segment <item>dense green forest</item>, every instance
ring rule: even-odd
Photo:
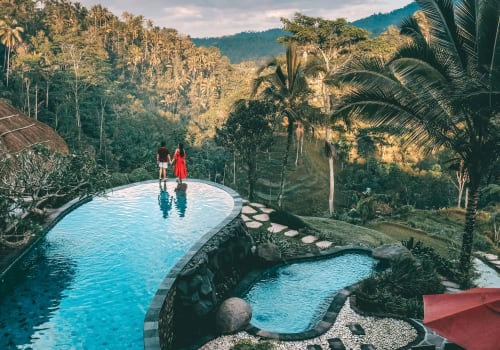
[[[243,195],[300,214],[344,218],[346,213],[356,212],[362,222],[407,206],[426,209],[473,204],[475,209],[497,210],[500,193],[498,179],[498,94],[490,91],[489,109],[479,100],[464,107],[468,112],[480,106],[483,125],[462,118],[463,101],[495,83],[495,79],[476,83],[477,77],[498,75],[498,62],[493,60],[470,77],[458,65],[441,79],[454,84],[458,73],[463,74],[453,93],[443,94],[445,87],[435,92],[431,73],[414,78],[404,60],[391,64],[398,59],[424,52],[437,61],[444,55],[432,53],[434,46],[417,49],[411,41],[418,34],[417,44],[423,44],[435,24],[419,14],[403,23],[403,31],[391,26],[381,35],[371,37],[370,32],[339,19],[314,18],[298,14],[290,19],[282,19],[285,37],[280,40],[285,56],[259,54],[259,61],[234,64],[215,47],[197,47],[189,37],[180,34],[174,29],[160,28],[144,17],[126,13],[120,19],[101,6],[88,8],[66,0],[48,0],[38,10],[32,0],[0,0],[0,62],[2,73],[0,96],[32,118],[48,124],[64,137],[72,153],[93,157],[97,166],[111,176],[108,180],[99,178],[95,193],[104,187],[155,178],[157,174],[155,153],[162,139],[173,149],[181,141],[187,146],[189,176],[220,182],[235,188]],[[390,108],[409,90],[408,85],[396,92],[384,88],[403,85],[399,80],[401,76],[414,79],[418,91],[404,101],[419,101],[420,94],[432,91],[418,106],[397,106],[400,115],[411,108],[428,116],[447,108],[425,109],[430,100],[436,106],[452,105],[458,114],[420,129],[415,126],[427,121],[407,118],[384,123],[384,119],[366,120],[380,112],[375,106]],[[372,98],[378,93],[391,99],[366,106],[355,99],[363,94]],[[423,140],[423,135],[438,133],[442,128],[455,132],[436,139]],[[272,104],[272,108],[253,104],[242,105],[240,101],[251,98]],[[242,127],[245,115],[257,118],[251,126]],[[434,102],[435,96],[459,99]],[[474,136],[476,126],[487,133]],[[385,81],[367,79],[388,75]],[[402,123],[415,133],[403,132]],[[256,40],[254,34],[246,33],[250,41]],[[473,127],[462,134],[463,125]],[[483,72],[484,67],[492,67],[491,72]],[[468,192],[473,177],[473,192]],[[447,66],[439,62],[437,70]],[[247,50],[256,50],[247,43]],[[480,153],[481,164],[475,160]]]
[[[1,54],[2,78],[0,89],[0,97],[8,100],[29,116],[50,125],[65,138],[72,150],[92,148],[100,162],[111,172],[128,172],[154,163],[156,147],[163,138],[171,148],[180,141],[188,141],[189,145],[200,146],[224,119],[228,108],[237,95],[245,95],[245,81],[249,81],[251,71],[246,67],[231,66],[216,48],[196,48],[188,37],[179,35],[174,29],[159,28],[143,17],[125,13],[122,21],[100,5],[89,9],[67,1],[46,1],[44,9],[36,10],[32,1],[2,1],[1,14],[2,37]],[[207,172],[210,165],[206,163]]]
[[[278,39],[288,35],[282,28],[275,28],[259,32],[246,32],[220,37],[196,38],[192,38],[193,43],[197,46],[212,47],[217,47],[223,55],[228,57],[231,63],[240,63],[246,61],[252,61],[261,62],[273,56],[279,56],[285,54],[285,49]],[[349,23],[354,26],[368,30],[372,37],[379,36],[391,26],[398,26],[404,18],[412,15],[418,8],[417,3],[413,2],[402,8],[386,13],[378,13]]]

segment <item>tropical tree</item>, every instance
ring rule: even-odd
[[[329,20],[318,17],[310,17],[296,12],[293,20],[281,19],[284,25],[284,30],[293,34],[281,39],[292,41],[302,46],[306,50],[307,58],[305,69],[306,75],[313,77],[318,84],[320,107],[324,117],[332,114],[331,106],[332,90],[324,81],[339,68],[341,52],[345,53],[355,44],[368,38],[369,31],[349,25],[345,19]],[[334,181],[335,177],[334,160],[336,153],[335,149],[330,139],[330,125],[325,117],[319,122],[325,126],[325,150],[329,165],[330,176],[329,207],[330,216],[334,211]]]
[[[248,196],[249,200],[254,200],[254,190],[257,178],[256,173],[258,151],[269,146],[272,141],[271,117],[272,117],[274,108],[272,104],[255,100],[237,100],[226,122],[222,128],[217,130],[215,140],[218,145],[231,149],[234,153],[238,153],[246,163],[248,170]]]
[[[284,71],[278,59],[274,58],[257,71],[257,77],[253,80],[252,91],[252,97],[258,96],[264,100],[272,102],[278,107],[280,115],[286,119],[287,137],[286,148],[283,157],[280,179],[280,186],[278,196],[278,205],[281,209],[283,199],[285,172],[293,137],[294,125],[296,121],[302,120],[300,112],[307,103],[306,98],[309,91],[304,72],[300,59],[297,53],[297,48],[295,44],[288,44],[286,51],[286,59]]]
[[[7,48],[6,81],[7,87],[9,83],[10,59],[11,53],[14,48],[19,44],[23,42],[23,39],[20,33],[24,32],[24,28],[20,26],[17,26],[18,22],[14,19],[5,18],[0,20],[0,42]]]
[[[38,226],[36,224],[47,215],[46,210],[60,205],[72,199],[101,194],[109,185],[107,172],[96,163],[94,154],[87,151],[76,154],[63,154],[51,151],[43,146],[36,145],[25,149],[15,154],[3,156],[0,161],[0,215],[2,219],[0,223],[0,245],[11,247],[17,247],[26,244]]]
[[[336,112],[359,115],[379,125],[389,124],[400,132],[409,135],[406,142],[418,144],[428,149],[444,148],[452,152],[458,160],[462,160],[469,177],[468,187],[471,194],[468,199],[465,224],[462,240],[460,268],[466,278],[470,276],[473,235],[480,188],[499,160],[500,146],[500,8],[497,0],[417,0],[423,12],[429,31],[424,31],[415,18],[408,18],[402,25],[401,31],[411,38],[410,42],[398,49],[395,55],[385,63],[379,59],[361,59],[351,62],[338,77],[340,81],[351,84],[351,90],[337,107]]]

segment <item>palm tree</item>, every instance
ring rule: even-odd
[[[293,34],[280,40],[291,40],[304,47],[307,53],[305,67],[306,76],[314,77],[318,85],[317,92],[321,101],[320,105],[323,117],[319,122],[325,126],[325,151],[328,159],[330,184],[329,199],[329,211],[331,216],[334,211],[334,199],[335,177],[334,160],[336,152],[330,138],[330,131],[332,126],[328,119],[332,112],[331,101],[333,96],[332,91],[324,81],[338,69],[342,51],[349,51],[354,44],[367,39],[370,33],[366,30],[349,25],[345,19],[330,20],[319,17],[310,17],[297,12],[292,20],[281,18],[285,31]]]
[[[471,195],[468,200],[460,257],[460,268],[466,279],[470,276],[473,235],[480,188],[495,164],[499,162],[500,141],[500,8],[496,0],[416,0],[421,7],[428,26],[425,31],[417,20],[410,18],[403,23],[401,32],[410,36],[410,42],[399,49],[393,58],[385,62],[378,59],[361,59],[353,63],[339,76],[339,80],[351,84],[352,90],[337,108],[338,112],[360,115],[377,124],[390,124],[402,133],[409,134],[408,142],[420,144],[427,149],[446,148],[456,155],[458,161],[462,161],[469,176],[469,187]]]
[[[9,81],[10,61],[10,56],[13,48],[17,45],[23,42],[21,33],[25,31],[23,27],[17,26],[18,22],[14,19],[10,20],[8,18],[0,20],[0,41],[3,45],[7,47],[7,54],[6,77],[6,85],[8,86]]]
[[[308,92],[308,88],[303,69],[297,53],[296,45],[288,43],[286,51],[286,71],[284,72],[278,60],[273,59],[258,70],[257,75],[253,82],[252,91],[252,97],[259,95],[263,99],[274,103],[278,106],[279,112],[282,117],[286,117],[287,121],[287,139],[286,148],[283,159],[280,177],[280,187],[278,195],[278,206],[282,208],[285,172],[288,159],[289,153],[293,138],[294,123],[302,119],[298,113],[306,103],[305,98]]]

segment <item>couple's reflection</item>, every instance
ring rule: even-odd
[[[160,193],[158,197],[158,201],[160,208],[163,213],[163,218],[167,218],[169,213],[169,212],[172,208],[173,197],[169,195],[169,194],[166,189],[166,183],[164,188],[163,189],[160,185]]]
[[[187,198],[185,189],[183,190],[179,190],[179,185],[175,190],[175,198],[168,193],[165,181],[164,184],[160,183],[160,193],[158,197],[158,201],[160,208],[163,213],[163,218],[167,218],[172,207],[174,201],[176,209],[180,217],[184,217],[186,212],[187,204]]]
[[[176,191],[175,205],[178,213],[180,217],[184,217],[185,215],[186,210],[187,206],[187,199],[186,192],[184,191]]]

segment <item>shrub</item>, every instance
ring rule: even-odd
[[[474,250],[484,251],[488,251],[493,250],[494,244],[484,235],[479,233],[475,233],[474,236],[473,246]]]
[[[152,178],[151,174],[144,168],[137,168],[133,170],[129,175],[130,182],[138,182],[150,179]]]
[[[456,265],[450,260],[445,258],[440,255],[431,247],[426,246],[420,241],[415,242],[412,236],[408,241],[404,240],[402,241],[402,245],[409,249],[414,256],[422,260],[431,262],[437,272],[441,275],[453,281],[458,282],[460,279],[460,274],[458,270]]]
[[[427,294],[435,294],[443,292],[444,288],[439,278],[435,272],[434,267],[431,261],[425,260],[420,262],[411,257],[406,257],[392,263],[390,268],[375,274],[361,282],[355,292],[357,305],[360,309],[370,312],[381,312],[410,317],[423,318],[423,306],[422,295]]]
[[[115,187],[127,184],[129,183],[129,180],[127,174],[121,173],[113,173],[111,174],[110,183],[111,187]]]

